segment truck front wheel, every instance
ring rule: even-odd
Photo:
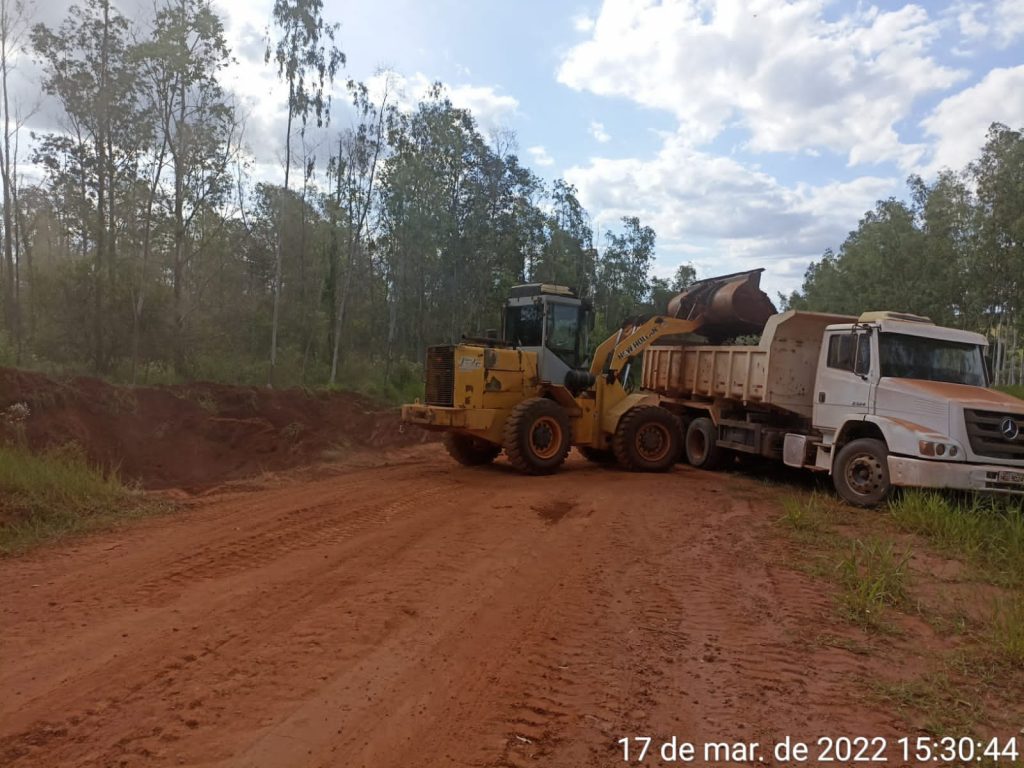
[[[565,460],[570,448],[570,427],[568,415],[562,407],[551,400],[541,397],[535,397],[523,401],[515,406],[505,423],[503,436],[505,450],[513,467],[528,474],[549,474],[557,470]]]
[[[841,448],[833,463],[832,472],[833,484],[839,496],[848,503],[860,507],[873,507],[878,505],[890,496],[891,488],[887,461],[888,449],[883,441],[871,438],[862,438],[851,441]]]
[[[501,447],[487,441],[467,435],[453,432],[446,432],[443,436],[442,440],[445,447],[450,456],[460,463],[467,466],[478,466],[491,463],[501,453]]]
[[[722,468],[729,456],[726,450],[717,445],[717,428],[709,417],[699,417],[692,421],[686,431],[685,446],[685,452],[688,463],[697,468],[712,470]]]

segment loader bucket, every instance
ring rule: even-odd
[[[710,278],[695,282],[673,298],[668,305],[668,315],[682,319],[703,320],[697,332],[714,343],[737,336],[760,333],[771,315],[776,314],[777,310],[769,298],[759,287],[760,278],[763,268],[749,271]]]

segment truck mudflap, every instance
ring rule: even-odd
[[[402,405],[401,414],[401,419],[403,423],[415,425],[427,429],[437,429],[441,430],[455,428],[474,432],[487,431],[493,423],[496,411],[492,409],[475,409],[415,404]]]
[[[888,461],[890,481],[893,486],[979,491],[1019,495],[1024,495],[1024,468],[1009,468],[998,465],[983,465],[933,461],[890,455]]]

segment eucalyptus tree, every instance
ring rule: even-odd
[[[338,135],[338,155],[331,158],[328,174],[334,177],[334,196],[330,202],[332,214],[330,275],[331,316],[331,366],[329,384],[335,384],[341,355],[341,343],[354,277],[360,271],[356,261],[363,259],[371,210],[377,191],[379,165],[387,149],[386,138],[387,117],[394,114],[394,107],[388,103],[390,83],[386,77],[380,105],[374,103],[365,84],[350,81],[348,85],[356,112],[356,125]],[[342,250],[339,234],[340,217],[344,218],[345,246]]]
[[[623,217],[621,221],[623,228],[621,234],[608,230],[605,235],[606,244],[598,263],[598,288],[596,297],[605,331],[609,331],[631,315],[635,314],[640,306],[645,304],[650,293],[649,272],[654,256],[656,236],[652,227],[641,225],[638,217]]]
[[[209,212],[218,210],[231,191],[231,167],[237,146],[235,110],[217,77],[231,61],[220,17],[212,10],[210,0],[170,0],[158,10],[151,39],[139,46],[137,56],[144,74],[147,101],[158,131],[151,191],[158,189],[165,155],[169,157],[170,187],[166,196],[172,232],[171,277],[173,296],[173,364],[179,375],[185,373],[188,342],[188,272],[192,260],[203,244],[197,241],[195,224]],[[151,224],[147,219],[143,266],[148,255]],[[135,304],[136,326],[144,294],[140,293]],[[154,194],[150,196],[149,212],[151,217]]]
[[[16,169],[16,149],[12,153],[12,138],[17,147],[17,133],[20,126],[17,116],[12,120],[9,80],[19,54],[24,50],[31,11],[23,0],[0,0],[0,93],[2,112],[0,119],[3,134],[0,146],[0,182],[3,186],[2,237],[3,260],[2,264],[4,311],[7,329],[14,339],[20,359],[21,339],[21,328],[16,261],[15,257],[17,224]]]
[[[43,24],[34,25],[31,34],[32,45],[44,68],[43,89],[61,102],[67,122],[67,130],[61,134],[43,136],[36,157],[49,169],[69,168],[80,184],[84,213],[91,218],[91,227],[84,217],[80,224],[85,254],[90,239],[94,242],[92,280],[92,357],[95,370],[106,371],[110,354],[105,341],[108,295],[113,289],[116,254],[118,187],[123,175],[134,171],[136,157],[147,141],[140,134],[146,124],[139,119],[136,100],[138,83],[128,41],[129,22],[106,0],[87,0],[84,6],[71,6],[64,22],[55,31]]]
[[[331,99],[329,89],[340,67],[344,66],[346,56],[335,46],[335,36],[339,25],[324,23],[322,0],[275,0],[272,13],[278,34],[276,42],[272,40],[268,29],[265,62],[276,62],[279,77],[287,84],[288,90],[285,151],[284,188],[288,192],[292,159],[293,122],[299,120],[303,134],[310,119],[314,119],[318,128],[329,124]],[[278,323],[280,311],[282,244],[279,236],[275,248],[275,267],[268,385],[272,385],[277,361]]]

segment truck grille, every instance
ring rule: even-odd
[[[1009,460],[1024,460],[1024,415],[1003,413],[991,411],[966,409],[965,414],[966,428],[972,450],[977,455],[991,458]],[[1004,434],[1002,427],[1007,418],[1013,420],[1017,425],[1016,435],[1011,438]]]
[[[427,405],[446,406],[451,407],[454,403],[454,346],[446,345],[428,347],[426,356],[425,379],[425,400]]]

